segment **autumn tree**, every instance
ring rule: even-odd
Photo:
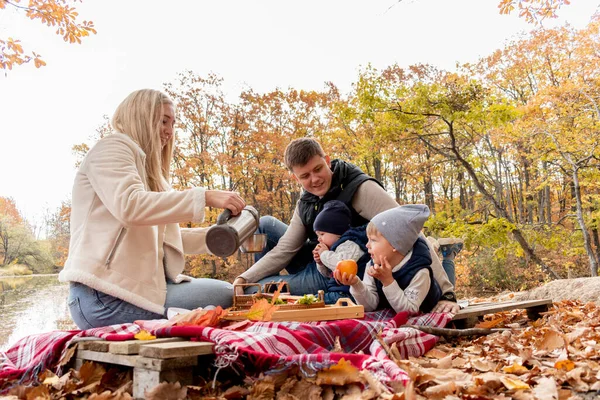
[[[17,13],[31,20],[37,20],[41,23],[56,29],[55,33],[63,38],[66,43],[81,43],[81,39],[96,33],[93,22],[84,20],[80,22],[78,12],[70,5],[77,0],[29,0],[26,5],[19,0],[0,0],[0,13],[6,13],[11,8]],[[19,39],[9,37],[0,39],[0,69],[10,70],[15,66],[33,61],[36,68],[46,65],[39,54],[34,51],[24,49]]]
[[[10,198],[6,198],[0,197],[0,267],[4,267],[16,263],[23,264],[29,267],[35,271],[40,271],[52,265],[52,260],[46,248],[40,242],[35,239],[30,227],[17,210],[15,202]]]

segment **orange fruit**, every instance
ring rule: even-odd
[[[350,260],[342,260],[338,262],[336,266],[336,270],[340,271],[340,274],[343,274],[344,272],[349,275],[356,275],[358,271],[358,267],[357,263],[353,260],[349,259]]]

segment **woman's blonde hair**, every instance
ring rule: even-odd
[[[127,96],[117,108],[113,116],[111,123],[113,129],[128,136],[139,145],[146,155],[146,162],[145,166],[147,183],[151,191],[165,191],[169,188],[170,176],[170,167],[173,155],[173,144],[174,140],[173,136],[163,148],[161,144],[160,134],[162,126],[163,113],[162,106],[166,104],[174,106],[173,101],[166,95],[159,91],[151,89],[143,89],[134,92]]]

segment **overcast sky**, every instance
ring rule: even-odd
[[[244,88],[250,87],[259,92],[283,89],[323,90],[325,81],[332,81],[344,92],[348,92],[360,68],[369,63],[380,69],[395,63],[403,67],[420,62],[451,70],[457,62],[471,62],[489,54],[519,33],[534,28],[516,15],[504,16],[498,15],[497,0],[317,0],[287,1],[219,0],[210,1],[100,0],[85,0],[75,4],[82,18],[94,21],[98,34],[84,40],[81,45],[67,45],[52,29],[25,18],[22,12],[10,8],[0,11],[0,38],[13,37],[21,40],[24,47],[41,54],[48,65],[38,70],[32,65],[21,66],[0,77],[0,196],[13,197],[26,219],[39,222],[45,209],[55,210],[63,200],[69,199],[75,171],[72,145],[89,141],[105,114],[111,115],[120,101],[133,90],[147,87],[160,89],[163,83],[174,81],[177,73],[188,69],[205,76],[211,71],[224,78],[224,90],[232,102]],[[545,24],[551,26],[568,22],[577,27],[584,27],[599,3],[592,0],[575,0],[560,11],[561,19]]]

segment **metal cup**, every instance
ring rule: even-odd
[[[258,253],[262,252],[266,244],[266,234],[253,234],[244,241],[240,247],[240,251],[243,253]]]

